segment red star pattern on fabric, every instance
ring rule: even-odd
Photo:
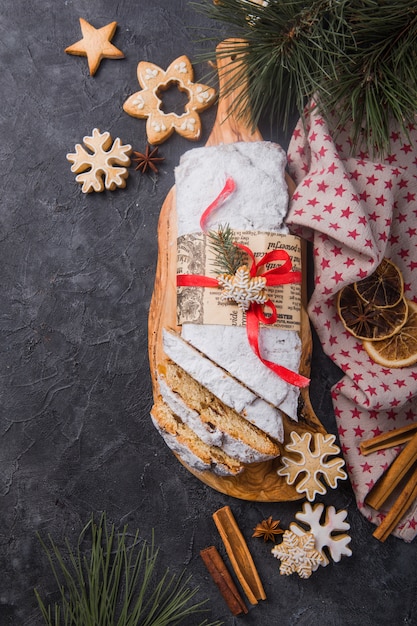
[[[315,286],[308,307],[309,315],[319,337],[324,351],[344,373],[340,381],[333,387],[331,395],[342,451],[359,508],[367,519],[377,525],[385,514],[374,511],[364,501],[368,492],[399,451],[386,449],[365,458],[360,454],[359,445],[361,440],[417,420],[417,366],[400,369],[382,368],[369,358],[361,343],[345,330],[337,314],[335,295],[343,286],[364,278],[374,271],[384,256],[392,259],[403,272],[405,297],[417,302],[417,288],[414,272],[417,268],[417,125],[411,125],[407,138],[396,128],[392,128],[390,153],[379,159],[372,159],[365,150],[359,150],[356,157],[352,155],[348,129],[342,129],[338,135],[338,144],[334,142],[330,128],[316,109],[312,109],[305,127],[300,120],[295,130],[288,149],[289,171],[297,186],[291,201],[287,224],[293,232],[313,243]],[[393,533],[410,542],[417,534],[417,501]]]

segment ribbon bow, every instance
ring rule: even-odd
[[[275,304],[270,299],[262,305],[252,301],[246,313],[246,325],[248,341],[252,349],[260,361],[286,382],[299,387],[306,387],[309,383],[309,379],[283,366],[265,359],[261,356],[259,345],[259,329],[260,323],[271,325],[276,322],[278,316]],[[301,282],[301,272],[292,270],[292,262],[287,252],[283,250],[274,250],[267,253],[256,263],[253,252],[246,246],[236,243],[239,248],[246,252],[252,261],[250,272],[250,277],[259,276],[266,278],[266,286],[272,286],[297,283]],[[217,279],[202,275],[186,274],[179,274],[177,278],[177,286],[210,287],[220,287]],[[259,268],[270,262],[283,261],[282,265],[258,274]],[[266,314],[265,309],[270,309],[270,313]]]

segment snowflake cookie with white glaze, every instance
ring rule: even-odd
[[[317,569],[323,559],[322,554],[315,548],[315,538],[313,533],[304,531],[296,533],[291,530],[286,530],[282,536],[282,542],[272,548],[271,553],[281,561],[280,569],[280,573],[284,575],[290,575],[296,572],[300,578],[309,578],[313,572]]]
[[[217,276],[218,283],[222,290],[220,301],[232,300],[244,311],[248,310],[252,302],[263,304],[267,302],[268,298],[265,290],[266,282],[266,278],[259,276],[251,277],[249,268],[245,265],[240,266],[234,275],[228,274],[221,274]]]
[[[302,527],[295,522],[290,524],[290,530],[299,536],[304,536],[306,531],[310,532],[314,535],[315,541],[315,549],[321,554],[322,559],[315,567],[316,570],[319,565],[325,566],[329,564],[328,552],[333,562],[339,562],[343,556],[351,556],[352,552],[349,545],[351,538],[345,531],[350,530],[350,524],[346,521],[347,515],[347,510],[342,510],[336,511],[335,507],[330,506],[325,509],[324,505],[320,503],[313,506],[310,503],[306,502],[303,507],[295,516],[303,525]]]
[[[130,155],[132,148],[130,144],[123,145],[118,137],[113,141],[108,131],[101,133],[98,128],[94,128],[91,136],[85,136],[82,141],[90,151],[86,150],[82,144],[76,144],[74,153],[66,154],[66,159],[72,163],[71,171],[77,174],[76,179],[82,186],[82,193],[101,192],[105,189],[112,191],[117,188],[124,188],[129,174],[127,168],[130,164]]]
[[[294,430],[291,434],[291,442],[284,447],[285,451],[281,459],[283,465],[277,470],[278,476],[284,476],[289,485],[294,485],[297,492],[301,494],[305,493],[308,500],[312,502],[317,494],[323,496],[326,492],[326,488],[322,481],[332,488],[336,487],[339,480],[347,479],[347,474],[342,468],[345,464],[342,458],[329,459],[328,457],[340,454],[340,449],[335,443],[335,436],[331,434],[314,433],[306,432],[301,436]]]

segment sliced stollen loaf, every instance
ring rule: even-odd
[[[171,360],[184,370],[201,385],[208,390],[222,402],[277,441],[283,442],[284,431],[281,413],[278,409],[255,394],[233,377],[225,370],[218,366],[181,337],[178,333],[165,329],[163,329],[163,347],[166,354]]]
[[[236,475],[243,471],[244,467],[241,463],[228,455],[221,449],[217,447],[208,445],[198,438],[196,434],[175,415],[167,406],[164,402],[160,400],[155,403],[151,410],[151,418],[154,425],[170,449],[188,466],[198,472],[209,470],[221,476]]]
[[[241,346],[248,342],[245,328],[234,327],[231,333],[228,326],[184,324],[182,328],[182,337],[213,361],[219,364],[233,376],[266,401],[278,407],[292,419],[297,420],[297,409],[299,393],[298,388],[288,384],[283,394],[284,388],[277,380],[277,375],[263,365],[252,351],[248,351],[242,359]],[[300,362],[300,352],[301,340],[297,333],[268,327],[261,329],[260,338],[260,351],[265,359],[278,363],[293,371],[298,371]],[[212,340],[214,333],[217,337],[216,343]],[[198,326],[198,333],[195,327]]]
[[[186,424],[207,444],[221,447],[223,451],[245,464],[265,461],[280,455],[279,445],[252,424],[221,402],[211,393],[200,385],[183,370],[174,363],[168,362],[164,376],[160,376],[158,381],[161,395],[164,401],[175,414]]]
[[[285,175],[286,156],[281,147],[274,143],[261,141],[251,143],[241,142],[191,149],[183,155],[175,171],[178,236],[200,232],[200,218],[214,198],[221,192],[227,178],[231,177],[236,183],[235,191],[228,197],[226,203],[211,214],[207,226],[210,231],[228,223],[232,229],[252,231],[256,230],[289,233],[284,222],[288,208],[288,193]],[[278,407],[293,419],[297,419],[299,390],[272,373],[253,353],[246,336],[245,329],[229,326],[190,324],[183,324],[182,333],[188,342],[209,355],[210,359],[247,386],[257,395]],[[301,342],[297,332],[261,327],[260,332],[260,345],[266,358],[298,372],[301,352]]]

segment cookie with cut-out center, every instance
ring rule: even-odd
[[[135,118],[146,119],[146,129],[148,142],[153,145],[157,145],[163,142],[175,132],[189,140],[199,140],[201,133],[201,121],[199,113],[205,110],[214,102],[216,95],[215,89],[200,83],[194,83],[194,74],[192,65],[188,58],[184,55],[174,60],[166,71],[152,63],[143,61],[138,64],[137,75],[141,90],[131,95],[125,102],[123,106],[124,111]],[[183,115],[179,115],[173,112],[165,113],[162,109],[161,94],[173,85],[177,85],[179,91],[184,92],[188,98]]]

